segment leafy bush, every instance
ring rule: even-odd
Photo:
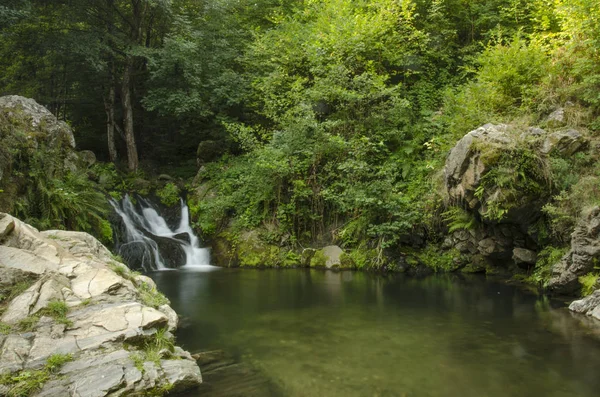
[[[535,102],[538,95],[539,84],[549,71],[550,58],[539,42],[525,40],[521,35],[517,35],[509,42],[501,40],[490,43],[476,60],[476,68],[468,70],[475,76],[473,80],[458,89],[449,89],[446,94],[445,103],[446,121],[456,137],[480,125],[491,122],[497,122],[508,115],[516,113],[520,111],[535,110]]]
[[[158,196],[163,204],[169,206],[173,206],[179,203],[180,197],[180,191],[176,184],[172,183],[167,183],[164,187],[160,189],[156,192]]]
[[[567,252],[568,248],[565,247],[559,248],[552,246],[547,246],[538,253],[538,259],[531,275],[527,279],[527,281],[532,283],[544,288],[551,277],[551,271],[553,266],[558,263]]]

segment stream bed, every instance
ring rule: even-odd
[[[223,350],[237,371],[230,378],[218,371],[208,372],[203,368],[206,387],[187,396],[399,396],[545,396],[598,396],[600,392],[600,341],[588,335],[581,323],[585,319],[570,314],[561,302],[553,302],[504,283],[473,276],[436,275],[424,278],[411,278],[400,275],[388,276],[357,272],[336,272],[299,269],[293,270],[260,270],[219,269],[208,272],[178,271],[156,272],[151,274],[161,291],[167,295],[181,319],[178,344],[193,352]],[[240,388],[230,383],[245,376],[253,378]]]

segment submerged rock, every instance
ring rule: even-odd
[[[95,239],[86,233],[58,231],[40,232],[6,214],[0,214],[0,225],[14,225],[11,231],[5,234],[0,250],[0,274],[6,274],[15,279],[27,273],[40,278],[9,302],[0,320],[9,334],[0,338],[0,374],[14,374],[19,371],[42,368],[49,358],[57,354],[70,354],[72,361],[66,364],[41,387],[38,396],[79,396],[160,395],[167,389],[177,392],[198,386],[202,381],[199,367],[188,353],[177,347],[158,351],[159,360],[147,358],[146,350],[155,346],[173,343],[171,333],[162,330],[174,331],[177,325],[177,314],[166,303],[158,307],[147,306],[161,304],[165,299],[158,296],[153,282],[146,277],[134,275],[123,265],[111,259],[110,252]],[[0,396],[10,392],[10,387],[0,391]],[[24,323],[29,328],[23,333]]]

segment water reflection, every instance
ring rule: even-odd
[[[367,396],[376,395],[547,396],[593,396],[600,386],[600,378],[595,370],[600,364],[600,344],[581,327],[581,318],[574,318],[558,303],[526,293],[511,286],[477,277],[437,276],[419,279],[397,275],[385,277],[366,273],[298,270],[250,270],[224,269],[209,273],[161,273],[152,275],[188,325],[179,331],[179,341],[192,351],[225,348],[268,373],[286,396]]]

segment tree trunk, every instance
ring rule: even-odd
[[[108,94],[104,101],[107,120],[107,137],[109,156],[111,162],[116,163],[118,156],[117,150],[115,142],[115,120],[114,116],[115,100],[115,93],[114,84],[111,84]]]
[[[138,156],[134,133],[133,112],[133,108],[131,96],[131,77],[134,61],[132,56],[128,55],[126,59],[122,80],[122,90],[121,94],[123,113],[123,127],[127,151],[128,168],[130,172],[135,172],[138,167]]]

